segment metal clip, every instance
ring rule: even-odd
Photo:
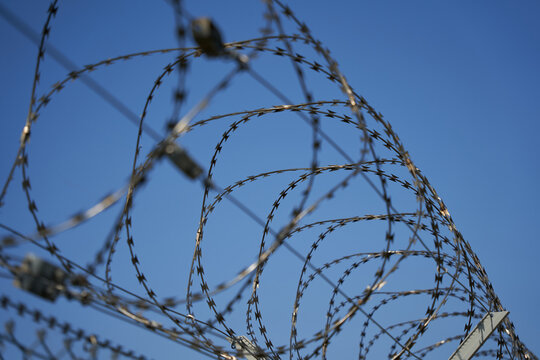
[[[231,348],[238,350],[238,356],[244,358],[248,360],[260,360],[267,359],[267,357],[262,349],[252,343],[247,337],[243,336],[239,336],[235,338],[226,337],[231,344]]]
[[[212,20],[206,16],[194,19],[191,23],[191,29],[194,40],[200,48],[203,53],[210,57],[224,56],[228,56],[237,61],[241,68],[246,69],[250,58],[247,55],[236,52],[236,51],[225,48],[220,31]]]
[[[14,282],[15,286],[48,300],[53,301],[57,298],[66,281],[67,275],[63,270],[58,267],[43,260],[32,254],[27,254],[19,268],[20,271],[16,274]]]
[[[202,174],[203,170],[189,155],[186,151],[177,144],[171,141],[169,141],[163,144],[163,153],[168,156],[169,160],[180,170],[190,178],[195,179],[199,177]]]
[[[222,55],[225,50],[220,32],[212,20],[206,16],[194,19],[191,23],[191,29],[193,37],[195,41],[201,49],[203,53],[211,57]]]

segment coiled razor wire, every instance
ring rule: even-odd
[[[302,359],[338,357],[343,347],[360,359],[387,357],[393,359],[437,358],[452,351],[486,312],[504,310],[476,255],[457,229],[444,202],[412,160],[389,123],[352,88],[328,50],[281,0],[264,1],[264,27],[259,38],[228,43],[214,60],[204,47],[185,48],[193,18],[179,0],[171,1],[179,47],[141,52],[109,58],[80,68],[48,43],[59,8],[59,1],[51,1],[41,35],[33,34],[23,21],[2,6],[2,16],[38,45],[30,104],[14,163],[2,186],[2,206],[19,173],[25,200],[36,228],[18,229],[2,221],[3,238],[0,249],[3,282],[27,276],[22,257],[30,247],[56,266],[70,281],[58,283],[37,273],[33,278],[77,306],[79,312],[98,311],[111,318],[153,333],[205,357],[224,359],[245,358]],[[82,211],[52,225],[45,222],[47,215],[37,211],[40,201],[32,190],[30,134],[36,122],[46,120],[46,106],[71,87],[73,82],[82,82],[139,128],[128,183]],[[178,233],[183,253],[192,253],[191,260],[174,265],[187,271],[186,290],[166,294],[145,269],[147,254],[137,248],[149,240],[137,234],[145,222],[134,205],[166,162],[165,157],[197,186],[184,191],[199,192],[202,204],[185,210],[198,216],[193,228]],[[152,358],[151,344],[143,355],[87,330],[80,329],[56,315],[50,315],[4,292],[0,300],[4,328],[0,334],[0,352],[8,348],[26,358]],[[158,54],[176,56],[157,75],[138,116],[88,74]],[[258,153],[251,148],[240,148],[243,156],[253,151],[256,160],[231,162],[227,154],[237,150],[236,138],[259,125],[282,134],[300,130],[301,145],[290,146],[278,137],[273,146],[286,148],[297,167],[276,167],[273,153]],[[55,237],[102,217],[109,218],[113,225],[95,254],[70,254]],[[519,339],[510,320],[506,319],[475,357],[506,359],[537,359]],[[209,67],[213,61],[224,61],[230,67],[190,109],[185,105],[190,86],[186,79],[192,66],[204,59]],[[266,105],[249,108],[247,102],[228,104],[237,110],[219,113],[218,96],[233,91],[234,83],[239,76],[266,90]],[[153,101],[170,82],[175,82],[173,107],[164,136],[148,125]],[[296,101],[257,64],[270,61],[292,67],[302,98]],[[38,97],[42,61],[49,52],[69,73]],[[198,164],[198,153],[183,144],[192,136],[209,150],[207,163]],[[336,98],[320,100],[310,81],[325,82],[328,88],[337,89]],[[238,231],[228,237],[224,223],[233,223]],[[352,133],[356,142],[352,146],[339,135]],[[181,276],[172,272],[160,275],[179,282]],[[154,140],[149,149],[143,146],[145,135]],[[161,252],[171,251],[172,244],[160,244]],[[352,206],[334,202],[334,198],[346,199]],[[127,277],[135,278],[140,286],[134,287]],[[285,309],[276,298],[287,300]],[[227,275],[231,265],[237,275]],[[122,272],[114,264],[121,262]],[[129,263],[120,261],[128,255]]]

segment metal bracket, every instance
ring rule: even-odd
[[[470,360],[474,355],[485,342],[487,339],[506,317],[509,312],[507,311],[501,311],[499,312],[491,312],[486,314],[483,318],[468,335],[459,346],[454,353],[450,356],[449,360]]]

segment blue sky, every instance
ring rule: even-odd
[[[475,250],[522,341],[537,355],[540,350],[537,344],[539,315],[536,308],[540,285],[536,278],[539,247],[537,228],[539,193],[536,180],[540,174],[537,143],[540,84],[540,46],[539,3],[530,0],[514,4],[502,1],[452,2],[331,2],[299,1],[288,5],[333,54],[350,85],[390,122],[414,161],[446,204],[459,231]],[[39,211],[46,224],[58,224],[76,212],[88,208],[106,194],[121,188],[130,175],[138,127],[76,80],[53,97],[33,129],[29,149],[30,176]],[[137,197],[133,216],[142,265],[160,296],[184,295],[193,249],[192,239],[200,211],[202,192],[199,185],[188,180],[166,162],[161,162]],[[61,2],[48,41],[80,67],[120,55],[176,47],[173,12],[165,1],[151,3],[127,1],[80,3]],[[311,130],[297,117],[279,113],[252,121],[235,134],[214,171],[223,186],[249,175],[280,168],[309,167]],[[2,19],[0,23],[1,66],[0,176],[5,181],[15,155],[28,109],[37,47]],[[209,220],[205,253],[207,276],[216,284],[229,278],[255,259],[258,245],[248,240],[251,235],[260,236],[260,228],[231,204],[224,203]],[[13,288],[8,280],[2,279],[5,294],[92,330],[156,359],[199,355],[126,325],[66,303],[62,310]],[[138,115],[156,78],[178,53],[169,53],[137,58],[98,69],[89,75],[119,99]],[[268,288],[261,286],[270,318],[267,323],[278,342],[287,342],[295,283],[282,280],[298,276],[297,260],[284,251],[277,253],[269,268]],[[185,8],[194,16],[214,17],[227,42],[258,37],[262,21],[263,2],[245,0],[233,3],[185,1]],[[196,120],[214,115],[282,104],[281,100],[241,73],[226,90],[218,95]],[[118,211],[117,206],[79,227],[53,237],[63,253],[85,264],[103,241]],[[222,59],[193,58],[186,80],[188,96],[183,112],[193,106],[234,65]],[[35,231],[20,184],[23,179],[18,171],[0,210],[0,222],[29,235]],[[295,102],[302,102],[302,95],[290,63],[272,56],[253,59],[252,66]],[[346,194],[323,206],[313,219],[380,212],[381,202],[357,183],[363,202],[355,203]],[[206,168],[227,122],[218,122],[182,137],[180,143]],[[238,192],[238,197],[263,217],[288,178],[286,173]],[[171,96],[177,77],[168,78],[152,102],[146,123],[163,136],[166,122],[173,112]],[[46,18],[46,2],[6,2],[1,3],[39,33]],[[141,295],[124,240],[115,259],[112,278]],[[38,98],[69,73],[46,54],[37,91]],[[306,80],[316,99],[344,98],[337,87],[323,78],[311,76]],[[347,151],[358,152],[358,134],[345,128],[324,123],[324,127]],[[311,319],[323,320],[328,299],[315,291],[305,309]],[[331,147],[323,143],[320,163],[335,164],[343,162]],[[328,254],[359,250],[345,241],[339,250],[330,245]],[[143,134],[142,151],[145,155],[156,142]],[[36,249],[26,243],[15,251],[19,256]],[[344,344],[331,352],[336,357],[349,352]],[[298,43],[298,51],[309,58],[316,55]],[[348,229],[353,234],[369,234],[377,229]],[[417,268],[403,269],[404,273],[417,274],[423,270],[420,260]],[[240,329],[244,326],[241,316],[230,319]],[[285,221],[291,213],[285,209],[276,222]],[[306,320],[306,334],[317,326]],[[321,186],[333,183],[334,179],[320,180]],[[410,199],[395,195],[406,204]],[[314,290],[326,291],[321,283]],[[272,280],[283,286],[279,292]],[[8,319],[4,310],[0,319]],[[296,31],[289,23],[285,28]]]

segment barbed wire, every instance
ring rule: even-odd
[[[223,44],[217,25],[210,19],[191,15],[180,0],[171,0],[177,47],[120,55],[80,67],[48,42],[60,6],[57,0],[51,2],[41,34],[35,34],[17,15],[0,5],[1,16],[36,44],[38,49],[28,112],[14,161],[3,183],[0,204],[7,209],[5,196],[14,189],[15,174],[19,174],[25,200],[35,228],[20,228],[2,221],[3,237],[0,244],[1,281],[12,279],[22,289],[52,302],[61,297],[76,305],[79,312],[98,311],[112,321],[124,322],[210,358],[294,358],[303,359],[335,357],[342,343],[353,344],[360,359],[384,356],[394,359],[435,357],[453,350],[485,313],[504,309],[475,253],[457,229],[444,202],[412,160],[389,122],[353,89],[329,52],[287,5],[278,0],[264,0],[263,18],[266,22],[257,38]],[[46,122],[45,108],[70,89],[76,81],[84,84],[138,128],[131,170],[124,185],[56,224],[46,224],[44,215],[38,212],[39,199],[32,192],[30,162],[30,138],[36,121]],[[191,259],[177,266],[187,270],[186,292],[164,297],[141,265],[145,259],[144,237],[138,234],[134,202],[150,185],[166,158],[189,180],[199,186],[201,205],[198,218],[182,251],[193,250]],[[147,359],[154,355],[141,355],[65,321],[13,299],[15,293],[0,297],[1,310],[11,317],[0,334],[0,351],[7,354],[17,350],[23,358],[99,358],[106,352],[113,358]],[[175,56],[157,75],[138,115],[89,75],[106,67],[120,66],[139,58],[170,54]],[[298,120],[299,139],[309,133],[309,141],[291,147],[297,167],[274,167],[273,154],[254,154],[255,161],[228,166],[227,151],[236,152],[234,142],[250,129],[271,122],[277,133],[286,132]],[[95,255],[69,253],[64,244],[54,238],[108,215],[112,226]],[[250,251],[222,253],[219,260],[237,265],[236,274],[221,280],[206,256],[221,239],[213,224],[236,223]],[[477,355],[501,359],[537,359],[518,338],[511,321],[507,318]],[[229,67],[189,110],[187,99],[191,66],[207,60],[206,67],[221,59]],[[265,106],[249,108],[248,101],[239,100],[234,111],[219,112],[218,100],[240,77],[266,90]],[[146,123],[154,101],[167,87],[171,75],[178,76],[173,90],[173,103],[163,136]],[[42,62],[48,53],[69,72],[45,92],[40,87]],[[267,60],[292,67],[300,99],[273,79],[268,64]],[[213,127],[223,130],[215,145],[200,141],[210,151],[207,164],[198,163],[200,147],[185,145],[190,137],[203,129],[219,134]],[[317,100],[318,92],[308,84],[323,81],[341,97]],[[273,292],[289,298],[290,308],[265,312],[275,300]],[[298,268],[286,278],[267,275],[281,267]],[[140,287],[135,291],[123,271],[131,270]],[[198,47],[186,47],[189,23]],[[153,140],[149,151],[143,150],[144,135]],[[275,316],[286,313],[290,318],[275,325]],[[263,194],[269,205],[261,205],[253,193]],[[352,206],[335,205],[334,199],[342,197]],[[341,136],[355,134],[353,147]],[[120,250],[129,258],[129,265],[119,260]],[[24,337],[15,329],[18,323],[25,327]],[[32,248],[41,256],[25,254]],[[185,210],[197,215],[197,206]],[[226,213],[236,211],[241,220]],[[276,99],[282,104],[267,105]],[[36,337],[28,336],[31,327]]]

